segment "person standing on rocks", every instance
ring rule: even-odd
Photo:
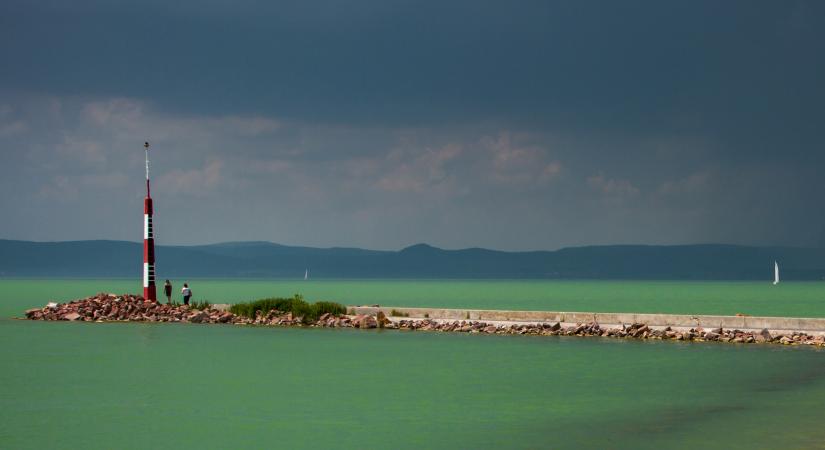
[[[192,292],[187,283],[184,283],[181,292],[184,301],[184,305],[189,305],[189,301],[192,295]]]
[[[164,293],[167,298],[167,304],[171,304],[172,288],[173,288],[171,283],[168,279],[165,281],[164,288]]]

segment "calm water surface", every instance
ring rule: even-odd
[[[825,352],[814,349],[771,346],[643,342],[593,338],[501,336],[404,332],[154,324],[47,323],[0,319],[0,448],[597,448],[762,448],[825,448],[822,408],[825,403]],[[342,292],[333,297],[335,284],[313,287],[295,282],[232,282],[224,292],[221,282],[193,281],[196,294],[209,292],[216,300],[290,294],[298,285],[306,295],[342,300],[363,294],[376,295],[363,303],[389,298],[396,304],[443,305],[416,301],[420,294],[447,302],[444,306],[482,306],[493,298],[488,289],[518,294],[508,297],[523,309],[540,309],[555,297],[533,296],[539,289],[509,281],[504,288],[491,282],[459,297],[448,293],[462,291],[448,282],[427,282],[412,293],[399,291],[413,282],[335,282]],[[0,303],[4,317],[17,314],[21,307],[103,291],[135,291],[134,283],[122,281],[54,281],[0,282]],[[601,291],[609,288],[564,287],[568,292]],[[619,304],[606,301],[604,293],[587,304]],[[816,296],[807,288],[810,309]],[[619,293],[618,299],[639,298]]]
[[[487,280],[479,281],[457,280],[436,281],[393,280],[196,280],[189,280],[196,299],[230,303],[274,296],[290,296],[299,292],[309,300],[329,300],[351,305],[378,304],[393,306],[415,306],[496,309],[610,312],[635,312],[701,314],[731,314],[741,313],[755,315],[803,317],[825,317],[825,282],[789,282],[774,286],[769,282],[654,282]],[[140,280],[0,280],[0,316],[13,316],[30,307],[43,305],[49,300],[64,301],[101,292],[142,292]],[[173,280],[178,293],[184,280]]]
[[[40,323],[0,320],[0,362],[0,448],[320,448],[698,448],[825,448],[822,406],[825,399],[825,352],[805,348],[636,342],[591,338],[525,337],[314,329],[274,329],[228,326],[62,323]]]

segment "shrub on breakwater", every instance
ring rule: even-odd
[[[296,317],[302,317],[305,323],[317,321],[321,315],[328,313],[334,315],[339,315],[346,314],[346,308],[342,305],[334,302],[322,301],[311,303],[306,302],[301,295],[297,294],[291,298],[269,298],[248,302],[239,303],[231,305],[229,311],[234,314],[254,318],[259,311],[261,315],[265,315],[270,311],[274,310],[284,312],[290,312]]]
[[[346,307],[338,303],[326,301],[319,301],[311,305],[315,309],[314,314],[317,314],[316,318],[326,313],[336,316],[346,314]]]
[[[210,309],[212,305],[209,301],[206,300],[202,301],[190,301],[189,305],[188,305],[190,309],[202,310],[206,310]],[[172,306],[177,307],[183,306],[183,304],[176,301],[173,301],[171,304]]]

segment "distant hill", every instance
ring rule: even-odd
[[[422,243],[397,251],[378,251],[353,248],[318,248],[287,246],[264,242],[239,242],[193,246],[158,246],[156,250],[158,276],[163,278],[198,277],[258,277],[299,278],[309,268],[311,278],[484,278],[735,280],[771,279],[774,259],[781,263],[783,280],[822,280],[825,275],[825,249],[712,245],[656,246],[630,245],[577,247],[551,251],[507,252],[476,248],[457,250],[443,250]],[[119,241],[32,242],[28,241],[0,240],[0,277],[119,277],[140,276],[142,261],[142,243]]]

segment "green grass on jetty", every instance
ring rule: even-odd
[[[266,298],[250,302],[238,303],[231,305],[229,311],[234,314],[254,318],[259,310],[262,315],[266,314],[270,311],[274,310],[286,313],[291,312],[294,317],[302,317],[304,323],[310,323],[318,320],[321,315],[327,313],[338,315],[346,313],[346,307],[338,303],[325,301],[320,301],[313,303],[306,302],[301,295],[297,294],[290,298]]]
[[[212,305],[209,301],[205,300],[203,301],[191,301],[188,306],[192,309],[201,310],[206,310],[211,309]],[[170,305],[177,307],[183,306],[183,303],[178,302],[173,300]]]

